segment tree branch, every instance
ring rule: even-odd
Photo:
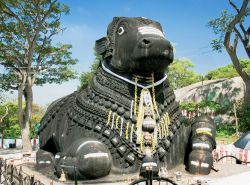
[[[22,73],[22,71],[17,67],[9,63],[4,63],[7,61],[1,61],[0,64],[7,68],[11,68],[15,71],[19,73]]]
[[[44,16],[42,20],[41,20],[39,25],[38,26],[36,30],[35,37],[34,35],[33,41],[35,41],[36,40],[39,33],[41,31],[42,25],[47,17],[51,12],[54,5],[57,1],[58,0],[54,0],[51,4],[48,11],[47,12]]]
[[[236,52],[238,41],[239,36],[236,34],[234,39],[233,46],[233,50]]]
[[[1,5],[5,7],[3,8],[6,8],[9,12],[4,11],[6,10],[1,10],[5,13],[6,13],[11,16],[15,18],[20,24],[22,28],[26,34],[26,38],[28,41],[29,42],[31,41],[29,37],[29,33],[27,29],[22,21],[18,16],[19,15],[17,15],[6,5],[5,5],[6,4],[1,1],[3,0],[0,0],[0,4],[3,4]]]
[[[1,124],[3,120],[8,114],[8,112],[9,110],[7,106],[5,106],[5,110],[6,109],[4,114],[5,115],[1,116],[0,121]]]
[[[238,35],[241,41],[242,42],[243,42],[244,44],[245,40],[242,36],[238,29],[235,27],[234,30],[236,34],[237,35]]]
[[[240,11],[236,5],[230,0],[228,0],[230,5],[235,9],[237,13],[240,13]]]
[[[23,49],[25,51],[27,51],[27,48],[26,48],[24,43],[21,43],[18,39],[14,37],[12,33],[8,33],[8,35],[2,36],[0,38],[2,39],[6,39],[1,41],[3,42],[1,43],[5,43],[5,45],[7,41],[8,43],[10,40],[15,43],[12,44],[16,46],[17,46],[17,45]],[[1,48],[0,50],[1,52]]]
[[[235,27],[236,27],[236,23],[237,25],[241,20],[242,18],[245,14],[248,2],[250,1],[248,0],[244,0],[241,8],[239,12],[230,23],[228,27],[228,29],[225,35],[224,42],[224,46],[230,47],[230,40],[231,34]]]
[[[5,55],[3,56],[0,55],[0,57],[5,59],[5,61],[11,60],[12,61],[16,63],[19,67],[23,67],[25,65],[16,57],[18,54],[17,55],[9,53],[7,50],[2,50],[4,49],[0,50],[0,52],[1,52]],[[19,53],[17,51],[13,50],[11,50],[15,53]],[[20,58],[20,55],[19,56]]]
[[[235,33],[239,36],[240,39],[247,54],[250,59],[250,52],[249,39],[248,40],[249,34],[247,35],[245,35],[244,39],[238,30],[237,29],[237,28],[234,28]]]
[[[241,66],[238,58],[236,53],[236,49],[235,46],[237,46],[238,38],[237,33],[234,41],[233,46],[231,46],[230,41],[233,30],[235,30],[236,26],[241,20],[244,15],[245,15],[247,6],[249,1],[250,0],[244,0],[242,4],[241,8],[238,13],[229,24],[228,27],[227,31],[225,34],[224,41],[224,45],[235,67],[237,71],[244,81],[247,81],[249,78],[248,74],[243,70]],[[230,0],[228,1],[231,2]]]
[[[30,48],[28,56],[28,67],[31,67],[32,64],[30,63],[32,63],[31,60],[34,50],[36,41],[40,31],[41,31],[42,26],[44,22],[47,17],[51,12],[54,5],[57,1],[58,0],[54,0],[51,4],[48,11],[46,13],[38,26],[38,28],[36,28],[36,31],[33,39],[32,40],[30,47]]]
[[[36,42],[37,39],[40,32],[42,28],[42,26],[44,22],[48,16],[51,12],[54,5],[57,1],[58,0],[54,0],[50,5],[49,9],[46,13],[42,19],[41,21],[40,19],[40,23],[36,29],[36,32],[34,37],[31,42],[30,49],[28,55],[28,70],[27,70],[29,74],[31,71],[32,62],[31,59],[32,61],[32,56],[35,48]],[[31,82],[33,86],[33,82],[34,83],[36,78],[36,74],[33,74],[32,77]]]
[[[241,29],[245,37],[246,37],[246,33],[247,34],[245,29],[242,23],[242,20],[241,20],[238,22]],[[230,5],[235,9],[238,14],[240,13],[240,11],[236,5],[230,0],[229,1]]]

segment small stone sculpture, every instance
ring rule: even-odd
[[[56,101],[50,105],[41,122],[40,133],[40,149],[39,153],[48,152],[57,171],[61,172],[62,166],[75,166],[78,178],[85,179],[99,178],[111,174],[139,173],[144,176],[147,169],[151,169],[154,175],[158,175],[159,169],[171,169],[180,164],[185,164],[190,173],[209,174],[213,163],[212,151],[215,147],[215,126],[210,118],[206,116],[202,116],[191,122],[186,120],[181,113],[173,91],[169,85],[165,72],[168,66],[173,60],[173,49],[170,43],[166,39],[161,26],[158,22],[148,19],[139,17],[135,18],[115,17],[108,27],[107,36],[96,41],[96,52],[103,56],[95,76],[86,89],[71,94]],[[74,169],[69,168],[66,173],[71,179],[74,175]]]

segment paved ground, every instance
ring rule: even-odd
[[[250,166],[231,164],[221,164],[215,163],[215,168],[220,170],[217,172],[212,171],[210,175],[206,176],[196,176],[188,174],[184,169],[183,166],[177,168],[173,171],[168,171],[168,176],[175,180],[175,172],[178,171],[180,172],[182,177],[181,181],[177,181],[177,183],[182,185],[191,184],[191,182],[197,180],[197,179],[206,181],[210,185],[248,185],[250,181]],[[21,150],[14,149],[8,150],[4,150],[0,149],[0,157],[10,160],[14,158],[15,159],[14,164],[18,166],[24,162],[30,165],[23,165],[23,171],[28,174],[34,174],[35,178],[39,180],[45,184],[50,184],[50,177],[43,174],[37,171],[34,166],[35,162],[35,152],[32,153],[30,159],[27,157],[23,158],[23,154],[22,154]],[[120,182],[116,183],[103,183],[99,182],[98,184],[103,185],[115,185],[117,184],[122,185],[126,185],[130,183],[130,179],[120,175],[119,179],[127,179],[127,181]],[[54,180],[53,185],[63,185],[63,183]],[[72,181],[66,184],[75,184]],[[85,183],[77,182],[80,184],[87,184]],[[165,185],[167,183],[161,183],[161,185]],[[157,182],[153,183],[159,185],[160,184]],[[143,183],[139,184],[142,185]]]

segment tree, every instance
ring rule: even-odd
[[[169,81],[170,81],[170,85],[175,89],[181,88],[192,84],[197,82],[201,81],[201,75],[197,74],[193,69],[194,65],[187,59],[182,60],[178,59],[176,59],[168,68],[167,72]]]
[[[72,59],[70,49],[72,45],[62,44],[53,44],[52,37],[63,31],[60,22],[61,15],[69,12],[69,7],[54,0],[0,0],[0,65],[4,66],[5,68],[4,72],[0,74],[0,88],[4,90],[18,90],[18,118],[22,133],[23,147],[24,151],[31,151],[31,145],[29,135],[30,130],[29,126],[29,122],[32,112],[33,93],[32,88],[34,84],[38,85],[42,85],[46,83],[59,83],[76,77],[74,72],[70,67],[75,64],[78,60]],[[25,106],[23,110],[22,106],[24,102]]]
[[[239,75],[236,70],[232,64],[229,64],[229,65],[221,67],[218,68],[210,71],[205,75],[205,79],[208,80],[212,80],[226,78],[232,78],[238,76],[240,76]],[[245,71],[250,74],[250,60],[240,60],[240,64]]]
[[[90,71],[86,72],[83,72],[80,76],[79,81],[80,79],[80,85],[79,89],[81,90],[86,88],[88,85],[88,84],[92,79],[96,73],[98,67],[101,59],[102,58],[100,54],[99,56],[95,51],[94,56],[95,54],[95,59],[90,68]]]
[[[208,22],[208,26],[212,28],[215,34],[219,37],[213,40],[212,40],[211,44],[214,50],[221,52],[223,47],[224,46],[237,72],[244,81],[246,87],[244,99],[244,107],[250,107],[250,74],[245,71],[241,65],[237,52],[238,44],[239,40],[241,42],[246,53],[250,59],[250,48],[249,41],[250,29],[249,22],[246,21],[246,19],[249,15],[249,10],[248,6],[249,0],[243,0],[240,8],[234,3],[230,0],[228,0],[232,8],[236,11],[236,15],[229,14],[227,10],[222,11],[221,16]]]

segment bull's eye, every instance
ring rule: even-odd
[[[122,35],[125,31],[123,27],[121,27],[123,26],[119,27],[117,33],[118,35]]]

